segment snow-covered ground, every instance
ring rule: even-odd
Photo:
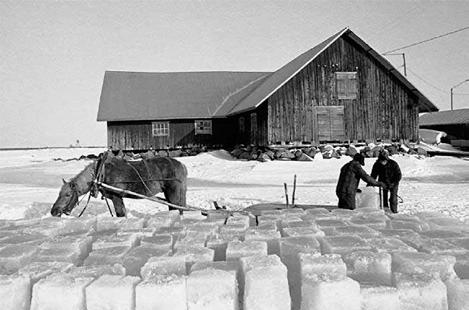
[[[316,159],[312,162],[280,161],[265,162],[235,160],[225,151],[221,150],[200,154],[196,156],[177,158],[188,167],[188,204],[208,209],[213,207],[213,200],[232,209],[241,209],[256,203],[283,203],[285,199],[283,183],[287,183],[291,200],[293,177],[297,174],[296,204],[336,205],[335,187],[341,166],[351,159],[347,156],[337,159]],[[44,202],[52,204],[57,197],[63,178],[68,179],[78,173],[91,161],[87,160],[53,161],[54,158],[68,159],[90,154],[98,154],[105,149],[95,148],[71,148],[69,149],[54,149],[11,151],[0,151],[0,219],[15,219],[25,217],[33,202]],[[469,220],[469,160],[451,157],[427,157],[401,155],[393,157],[399,164],[403,173],[403,179],[400,185],[399,195],[405,200],[398,206],[401,213],[413,213],[421,211],[438,211],[462,220]],[[125,201],[129,210],[144,212],[160,210],[162,207],[150,201],[129,199]],[[375,159],[366,159],[365,169],[369,172]],[[48,210],[43,210],[42,216],[48,216]]]

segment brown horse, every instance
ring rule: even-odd
[[[123,200],[122,198],[131,198],[138,199],[139,197],[113,191],[103,188],[97,188],[94,181],[98,179],[108,185],[147,196],[153,196],[162,191],[166,199],[170,203],[184,207],[186,206],[187,172],[186,167],[180,162],[172,158],[166,157],[157,157],[133,161],[129,161],[116,157],[104,158],[101,155],[100,158],[87,166],[84,170],[67,182],[65,180],[58,197],[51,210],[52,216],[60,216],[63,214],[69,215],[78,202],[79,196],[83,195],[91,191],[97,196],[97,189],[106,198],[112,200],[117,217],[125,216],[126,212]]]

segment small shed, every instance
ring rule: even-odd
[[[316,144],[324,142],[335,142],[378,140],[418,140],[418,115],[422,112],[438,111],[435,105],[417,89],[383,57],[349,29],[345,28],[297,57],[274,72],[179,72],[153,73],[109,71],[105,73],[98,114],[98,121],[107,121],[108,145],[120,149],[141,149],[199,145],[214,145],[229,146],[237,143],[265,145],[294,143],[299,144]]]
[[[467,109],[460,109],[436,112],[422,114],[419,118],[419,124],[420,128],[425,129],[429,129],[441,131],[445,132],[447,135],[447,139],[454,141],[463,140],[467,140],[466,146],[469,146],[469,108]],[[456,142],[457,145],[460,142]]]

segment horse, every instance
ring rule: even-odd
[[[175,159],[168,157],[155,157],[132,161],[128,161],[122,158],[111,156],[108,158],[104,156],[100,156],[99,158],[88,165],[79,173],[68,182],[64,180],[57,199],[51,209],[51,216],[59,217],[63,214],[70,215],[73,209],[78,203],[79,197],[91,191],[90,195],[97,196],[99,190],[103,197],[112,201],[117,217],[127,216],[123,198],[128,198],[139,199],[140,197],[122,192],[113,191],[95,184],[97,180],[108,185],[149,197],[154,196],[162,191],[165,197],[168,202],[182,207],[186,207],[187,175],[187,170],[185,165]],[[168,207],[171,209],[177,209],[173,207]]]

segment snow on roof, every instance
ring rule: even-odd
[[[438,125],[444,125],[465,124],[469,124],[469,109],[459,109],[455,110],[442,111],[438,112],[426,113],[419,117],[419,126]]]

